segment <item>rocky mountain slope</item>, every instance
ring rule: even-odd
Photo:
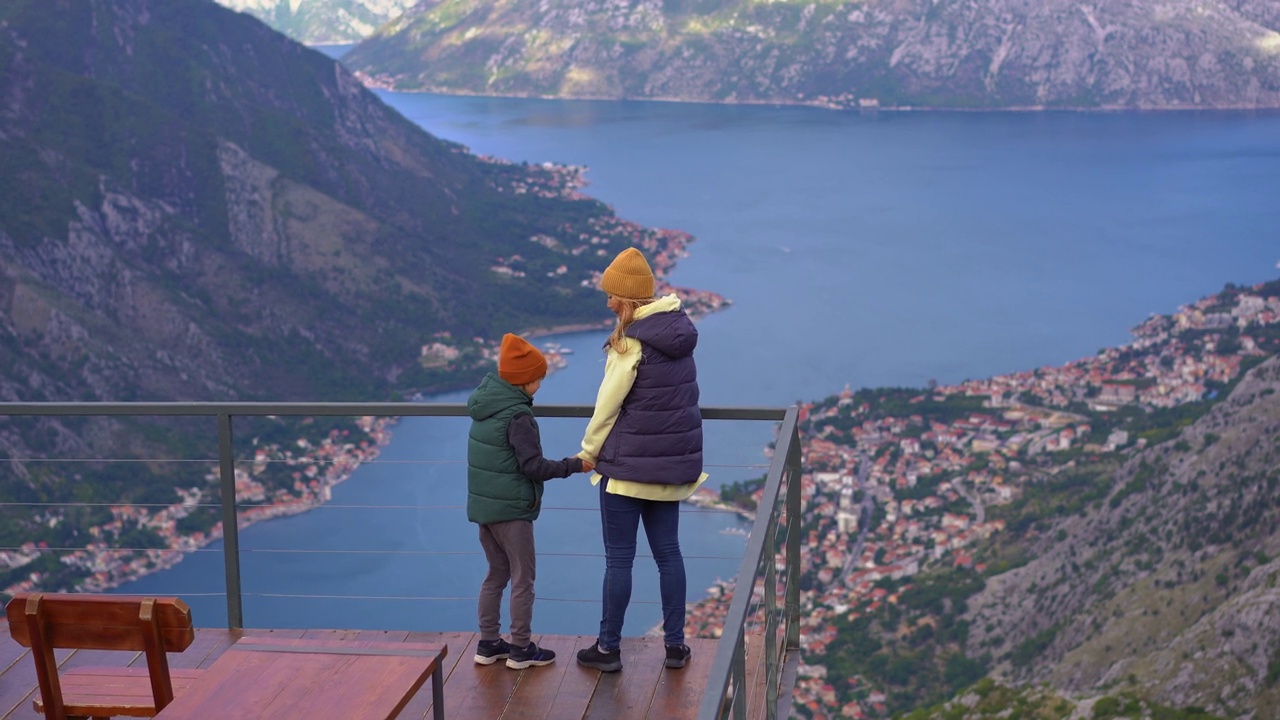
[[[347,55],[343,61],[373,83],[405,90],[532,96],[816,104],[843,107],[1060,108],[1207,108],[1280,106],[1280,12],[1271,0],[1116,0],[1105,2],[998,0],[674,0],[527,2],[510,0],[429,0],[414,7]]]
[[[0,394],[13,399],[375,399],[413,383],[422,345],[444,338],[496,337],[512,329],[602,319],[591,288],[582,286],[609,258],[567,251],[567,245],[613,215],[604,205],[566,190],[552,171],[488,162],[424,132],[379,101],[338,64],[277,34],[255,20],[202,0],[100,0],[50,3],[25,0],[4,5],[0,30],[0,328],[6,354]],[[493,272],[497,258],[518,256],[521,274]]]
[[[398,16],[407,8],[415,4],[417,0],[216,0],[223,6],[252,15],[277,30],[300,42],[308,44],[344,44],[357,42],[371,35],[381,26]]]
[[[1032,541],[1029,563],[989,579],[984,590],[970,598],[968,656],[991,654],[999,660],[993,674],[1004,682],[1048,687],[1072,698],[1125,690],[1172,707],[1199,707],[1226,718],[1280,718],[1280,540],[1280,359],[1273,357],[1247,374],[1230,395],[1173,440],[1131,456],[1115,476],[1110,494],[1088,511],[1055,521]]]
[[[520,166],[474,156],[463,147],[429,135],[381,102],[340,65],[245,16],[204,0],[12,0],[0,4],[0,399],[7,401],[397,400],[415,391],[457,387],[494,366],[485,354],[502,332],[576,324],[599,325],[607,320],[592,279],[626,243],[670,250],[671,234],[639,228],[616,217],[608,207],[579,193],[582,176],[570,168]],[[88,527],[110,522],[109,502],[175,503],[174,487],[207,487],[207,468],[199,465],[19,462],[35,458],[211,458],[209,428],[174,419],[44,418],[0,417],[0,453],[10,460],[0,470],[0,501],[30,503],[100,503],[97,507],[59,506],[53,511],[13,505],[0,512],[0,548],[39,540],[53,547],[84,547]]]

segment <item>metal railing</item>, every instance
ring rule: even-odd
[[[742,719],[787,717],[799,656],[799,613],[800,451],[797,407],[787,409],[702,407],[704,420],[780,421],[774,452],[744,556],[698,715],[701,720]],[[222,534],[228,628],[239,629],[244,627],[233,427],[233,417],[298,416],[467,417],[464,404],[397,403],[216,403],[156,402],[152,403],[0,403],[0,416],[212,417],[216,419]],[[533,409],[540,418],[589,418],[591,406],[539,405]]]
[[[737,582],[699,712],[698,720],[716,720],[727,717],[739,720],[749,717],[788,717],[799,658],[799,597],[801,506],[801,455],[798,431],[798,407],[790,407],[782,420],[750,538],[737,578]],[[784,567],[780,578],[778,570],[779,556]]]

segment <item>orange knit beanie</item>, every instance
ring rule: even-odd
[[[634,248],[627,248],[616,256],[604,272],[600,284],[601,290],[618,298],[633,300],[645,300],[653,298],[655,279],[649,265],[641,252]]]
[[[498,364],[500,377],[509,383],[519,386],[528,384],[547,376],[547,363],[542,353],[535,347],[518,335],[507,333],[502,337]]]

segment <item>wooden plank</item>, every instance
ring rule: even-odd
[[[718,643],[713,639],[689,639],[686,644],[690,646],[693,655],[682,669],[666,669],[661,676],[649,712],[649,717],[682,720],[695,718],[700,706]]]
[[[443,666],[444,676],[447,679],[458,665],[472,664],[475,646],[479,639],[477,633],[468,631],[458,632],[426,632],[416,631],[408,633],[405,641],[415,643],[434,643],[448,646],[449,650]]]
[[[298,717],[327,717],[344,718],[369,717],[394,717],[407,701],[406,688],[411,688],[409,696],[427,681],[421,677],[421,658],[405,656],[340,656],[321,658],[303,654],[282,671],[290,677],[283,678],[282,687],[271,706],[282,711],[298,712]],[[323,704],[314,699],[338,676],[353,692],[340,696],[330,695]],[[323,675],[308,668],[338,668]],[[375,701],[379,705],[375,714],[374,707]]]
[[[623,667],[621,671],[613,673],[601,673],[595,693],[585,716],[585,720],[644,720],[647,716],[657,683],[662,672],[665,650],[661,638],[646,637],[642,638],[623,638],[621,645]]]
[[[7,620],[0,618],[0,675],[20,660],[27,652],[26,648],[14,641],[9,633]]]
[[[767,639],[763,631],[763,627],[753,629],[748,627],[746,635],[746,655],[745,672],[747,695],[746,716],[749,720],[766,717],[764,710],[766,697],[765,646]]]
[[[35,664],[30,651],[25,649],[24,653],[0,675],[0,718],[34,718],[38,717],[32,708],[31,702],[38,694]]]
[[[196,629],[196,639],[188,649],[180,653],[169,653],[168,662],[171,670],[205,668],[230,647],[241,636],[241,632],[224,629]],[[140,663],[145,667],[145,657],[140,655],[130,666],[136,666]]]
[[[495,663],[487,666],[468,662],[475,654],[479,637],[478,632],[459,654],[459,660],[447,679],[445,697],[445,718],[497,718],[501,716],[523,673],[505,667],[505,663]]]
[[[314,638],[246,637],[215,663],[198,683],[166,709],[161,717],[185,718],[236,717],[253,707],[267,717],[290,712],[300,717],[350,717],[395,718],[414,693],[427,681],[441,651],[440,645],[354,640],[331,640],[345,631],[312,633]]]
[[[59,675],[73,669],[88,667],[124,669],[136,660],[140,660],[140,667],[146,670],[146,661],[145,654],[139,651],[129,650],[120,651],[79,649],[71,651],[70,655],[59,664]]]
[[[449,679],[457,666],[464,664],[473,664],[474,647],[473,640],[478,640],[477,633],[471,632],[426,633],[421,632],[407,633],[406,642],[420,642],[440,644],[448,647],[448,653],[443,661],[442,672],[445,679],[446,698],[455,690],[449,683]],[[432,694],[429,679],[427,684],[418,691],[401,713],[401,717],[407,720],[421,720],[432,717]]]
[[[302,639],[316,639],[330,641],[372,642],[397,643],[406,642],[410,631],[398,630],[368,630],[346,629],[308,629],[302,635]],[[435,643],[435,639],[429,639],[420,642]]]
[[[593,646],[598,638],[594,636],[567,637],[565,642],[556,641],[560,646],[571,649],[563,659],[558,654],[556,662],[565,664],[563,678],[553,699],[554,703],[542,717],[546,720],[582,720],[589,706],[602,673],[579,665],[576,660],[576,651]],[[531,714],[531,718],[539,717]]]
[[[272,665],[278,656],[267,653],[245,653],[250,656],[241,664],[214,664],[205,674],[206,683],[199,684],[176,699],[165,711],[177,717],[198,717],[195,713],[204,712],[208,717],[208,709],[247,700],[251,707],[266,708],[276,697],[280,689],[265,681],[272,680],[274,671]],[[237,687],[220,684],[220,681],[238,678],[251,678],[254,682]],[[305,682],[305,678],[295,677],[295,681]],[[221,661],[229,657],[224,654]]]
[[[140,596],[120,596],[100,594],[34,593],[30,597],[38,597],[45,620],[45,632],[50,646],[118,650],[144,650],[144,634],[139,631],[139,615],[144,599]],[[190,609],[182,600],[171,598],[154,598],[154,611],[165,647],[172,650],[186,649],[194,638]],[[13,638],[23,645],[31,645],[25,618],[28,594],[19,594],[5,607]]]
[[[301,629],[285,629],[281,630],[265,629],[253,629],[245,629],[241,637],[266,638],[279,638],[300,639],[309,631]]]
[[[0,676],[4,680],[0,685],[0,717],[9,718],[40,718],[44,717],[35,712],[32,703],[39,695],[35,661],[30,651],[24,649],[25,653]],[[73,652],[69,650],[58,649],[54,651],[56,662],[63,663]]]
[[[246,652],[260,652],[305,655],[398,656],[420,656],[432,657],[438,653],[443,654],[443,648],[437,643],[406,643],[402,641],[387,642],[378,640],[364,640],[353,638],[335,639],[322,634],[312,638],[289,638],[258,636],[245,636],[230,649]],[[324,631],[344,634],[352,631]]]
[[[30,709],[30,697],[36,685],[35,678],[34,663],[29,650],[16,643],[9,634],[7,620],[0,619],[0,676],[0,718],[7,718],[13,715],[17,708],[24,706]],[[31,677],[29,684],[21,679],[24,666]],[[33,710],[29,716],[35,717]]]
[[[148,709],[154,703],[149,673],[146,668],[84,667],[59,675],[65,705],[72,714],[93,714],[92,708],[122,708],[132,706],[132,710],[120,710],[119,715],[150,716],[154,712]],[[198,670],[179,669],[171,671],[170,676],[175,695],[179,695],[190,687],[203,672]]]
[[[500,717],[506,720],[524,720],[546,717],[556,704],[558,691],[566,676],[567,670],[576,665],[575,655],[577,638],[568,636],[540,636],[534,641],[541,647],[557,653],[555,662],[547,666],[535,666],[520,671],[523,676],[518,683],[505,711]]]

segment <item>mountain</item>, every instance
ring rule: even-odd
[[[644,0],[618,4],[565,0],[551,4],[508,0],[426,0],[405,13],[344,56],[344,62],[372,84],[398,89],[472,94],[761,103],[802,103],[838,107],[1063,108],[1247,108],[1280,107],[1280,10],[1272,0],[1112,0],[1107,2],[1066,0],[867,0],[822,2],[731,0]]]
[[[354,43],[371,35],[375,30],[415,4],[417,0],[217,0],[222,6],[254,16],[278,31],[300,42],[308,44],[341,44]]]
[[[1057,520],[1028,540],[1029,563],[990,579],[983,591],[970,598],[968,653],[1013,651],[994,667],[996,677],[1078,696],[1109,687],[1141,694],[1173,707],[1197,706],[1228,718],[1280,718],[1280,615],[1280,470],[1280,358],[1273,357],[1245,375],[1229,396],[1180,433],[1177,440],[1154,446],[1126,460],[1111,477],[1110,492],[1091,509]]]
[[[203,0],[109,0],[42,2],[24,0],[5,4],[0,15],[0,283],[0,395],[25,400],[378,399],[431,384],[420,363],[423,345],[439,342],[466,350],[474,337],[494,338],[509,330],[603,320],[590,279],[610,258],[586,239],[608,240],[608,223],[621,224],[603,204],[578,194],[572,170],[512,165],[476,157],[464,148],[427,134],[381,102],[338,64],[273,32],[260,22]]]
[[[1116,468],[1082,464],[1045,481],[1038,502],[1070,509],[1053,519],[1039,518],[1004,547],[1005,554],[1024,557],[1025,564],[993,575],[956,605],[964,609],[953,620],[968,633],[964,655],[994,661],[989,676],[946,702],[909,713],[910,720],[974,720],[1007,716],[1008,708],[1019,707],[1026,717],[1151,717],[1184,720],[1199,718],[1280,719],[1280,535],[1280,445],[1280,358],[1272,357],[1246,374],[1231,393],[1173,439],[1135,454]]]
[[[596,328],[609,320],[593,281],[617,251],[632,244],[646,248],[660,275],[689,236],[637,227],[581,193],[581,169],[554,166],[523,166],[475,156],[462,146],[433,137],[385,105],[336,62],[210,0],[10,0],[0,5],[0,398],[6,401],[378,401],[470,383],[493,366],[494,340],[505,332],[573,325]],[[110,503],[171,504],[196,494],[217,498],[216,476],[205,463],[165,463],[154,458],[216,458],[210,427],[194,419],[0,417],[0,502],[0,547],[42,543],[52,548],[82,548],[88,543],[151,549],[163,541],[137,517],[122,525]],[[272,419],[259,428],[242,421],[237,428],[239,442],[297,449],[351,435],[352,452],[377,441],[365,426],[333,420],[286,427]],[[55,590],[97,571],[32,550]],[[260,499],[311,492],[286,469],[264,480]],[[30,567],[9,567],[0,563],[0,588],[29,577]],[[178,524],[177,534],[210,531],[217,517]]]

